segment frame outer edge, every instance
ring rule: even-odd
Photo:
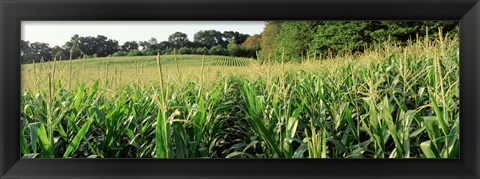
[[[0,47],[0,144],[4,144],[6,136],[5,127],[3,124],[5,124],[6,116],[4,115],[5,103],[5,93],[3,89],[4,85],[6,85],[6,78],[4,62],[6,60],[3,52],[4,50],[4,44],[6,44],[6,41],[2,40],[0,42],[1,49]],[[480,10],[480,2],[477,2],[471,10],[474,14],[476,22],[475,25],[476,30],[475,35],[476,35],[474,40],[477,46],[480,44],[480,32],[478,31],[480,28]],[[0,179],[4,176],[8,170],[6,167],[4,159],[6,155],[4,145],[0,145]],[[476,105],[478,105],[480,101],[480,81],[479,77],[480,73],[478,70],[480,70],[480,63],[476,63],[476,69],[479,69],[474,72],[475,78],[477,83],[475,87],[476,89]],[[0,39],[4,39],[4,29],[7,27],[4,27],[4,19],[5,17],[3,9],[4,9],[5,0],[0,0]],[[479,177],[480,168],[480,151],[476,151],[475,164],[471,169],[477,179]],[[480,129],[480,122],[478,122],[480,116],[480,112],[478,109],[475,113],[475,123],[476,129]],[[480,60],[480,53],[478,48],[475,52],[475,60]],[[480,149],[480,142],[478,141],[475,145],[476,149]],[[476,130],[476,137],[480,136],[480,130]]]
[[[479,61],[480,54],[478,49],[476,49],[480,44],[480,1],[477,1],[463,16],[460,21],[460,100],[460,118],[462,119],[460,122],[460,157],[464,165],[472,174],[471,178],[479,178],[480,164],[479,166],[480,154],[480,144],[478,141],[480,134],[479,128],[480,110],[478,109],[480,101],[480,71],[479,73],[480,65]],[[466,89],[464,84],[472,83],[476,84]],[[464,147],[466,143],[471,143],[473,148]],[[467,92],[473,95],[473,99],[465,96]],[[470,118],[470,125],[465,124],[465,119]],[[467,153],[473,155],[473,156],[468,157],[463,156]],[[466,131],[467,127],[471,131],[467,133]],[[473,140],[476,141],[472,144],[469,140]],[[469,36],[465,36],[467,33]]]
[[[477,109],[477,113],[476,120],[474,120],[476,123],[477,132],[476,136],[477,142],[477,150],[476,154],[477,154],[476,163],[477,167],[473,169],[476,171],[473,171],[476,177],[480,179],[480,142],[478,141],[480,137],[480,121],[479,123],[480,117],[480,109]],[[477,108],[480,101],[480,71],[479,73],[480,67],[480,56],[480,49],[476,50],[477,69],[476,73],[477,79],[477,90],[476,88],[477,96]],[[477,49],[480,44],[480,1],[477,1],[477,4],[475,4],[474,9],[475,9],[477,13],[475,17],[476,17],[477,23],[476,21],[477,29],[476,33],[477,37],[477,45],[476,43]]]
[[[480,121],[479,123],[480,117],[480,109],[478,109],[480,102],[480,71],[479,73],[480,67],[480,49],[476,49],[475,52],[475,58],[471,60],[476,60],[476,68],[475,72],[476,88],[475,90],[476,94],[476,101],[475,106],[477,107],[476,114],[473,121],[471,122],[475,122],[476,130],[475,139],[477,139],[476,144],[476,153],[475,151],[476,157],[475,165],[472,169],[476,179],[480,178],[480,141],[478,141],[480,138]],[[475,38],[475,46],[478,48],[480,45],[480,1],[477,1],[477,2],[474,6],[470,11],[474,11],[475,15],[474,14],[475,26],[476,30],[475,33],[476,37]]]
[[[465,163],[464,163],[467,168],[471,171],[474,176],[471,178],[480,179],[480,129],[480,108],[480,64],[480,49],[478,49],[480,45],[480,1],[477,0],[476,4],[466,13],[461,19],[468,18],[467,23],[473,23],[469,26],[473,32],[470,33],[471,37],[467,37],[463,38],[464,41],[468,41],[469,45],[473,45],[473,48],[468,48],[469,53],[472,53],[472,56],[467,56],[472,58],[470,64],[474,65],[474,68],[468,68],[473,71],[467,74],[473,76],[468,78],[474,81],[468,81],[476,83],[473,90],[475,96],[475,100],[469,110],[475,110],[474,116],[460,117],[464,119],[469,117],[475,131],[468,134],[476,136],[461,136],[461,145],[470,141],[464,139],[466,138],[475,140],[473,145],[474,149],[467,149],[470,150],[474,150],[472,158],[468,158],[460,156]],[[460,133],[462,134],[465,128],[470,128],[461,122],[461,126]],[[462,35],[460,35],[460,48],[462,48]],[[460,23],[460,32],[463,25],[461,24]],[[464,78],[460,73],[460,79]],[[461,146],[461,151],[465,151]],[[460,109],[465,108],[461,105]],[[460,88],[460,90],[460,96],[462,93]],[[459,51],[465,51],[465,49],[461,50]],[[464,30],[467,27],[463,27]],[[462,54],[460,58],[462,60]],[[464,71],[461,68],[460,71]]]
[[[3,114],[3,101],[5,100],[1,100],[2,99],[4,99],[3,89],[4,83],[3,76],[4,78],[3,72],[4,72],[3,68],[4,68],[3,62],[4,58],[3,47],[0,47],[0,70],[0,82],[0,144],[4,144],[5,131],[3,130],[4,126],[3,124],[5,119],[4,115]],[[3,27],[4,20],[4,16],[3,5],[4,1],[0,0],[0,39],[4,39],[3,31],[4,25]],[[4,160],[0,160],[0,178],[2,178],[6,171],[4,171]],[[0,159],[5,157],[4,156],[4,145],[0,145]],[[3,46],[4,41],[0,41],[0,46]]]
[[[476,95],[476,99],[475,106],[477,107],[475,116],[472,121],[475,125],[476,131],[475,135],[476,143],[474,146],[476,146],[476,150],[475,155],[476,153],[475,162],[475,166],[473,166],[472,171],[475,176],[475,178],[479,179],[480,177],[480,140],[479,142],[480,136],[480,121],[479,123],[480,117],[480,109],[478,109],[480,101],[480,71],[479,73],[480,67],[480,49],[477,49],[480,45],[480,1],[477,0],[477,2],[474,6],[470,11],[474,11],[474,15],[473,19],[475,20],[475,30],[476,30],[474,34],[475,36],[475,47],[478,47],[475,50],[475,57],[471,60],[476,60],[476,68],[475,73],[476,87],[475,91]]]

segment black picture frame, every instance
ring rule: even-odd
[[[175,0],[35,0],[0,0],[0,41],[0,178],[221,178],[458,178],[480,178],[480,128],[479,124],[480,80],[480,4],[478,0]],[[20,37],[21,29],[20,22],[24,20],[199,20],[314,20],[460,20],[460,94],[461,128],[460,132],[461,146],[460,159],[24,159],[20,158],[19,140],[20,122]]]

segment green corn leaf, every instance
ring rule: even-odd
[[[439,154],[438,153],[434,148],[434,147],[431,143],[431,141],[425,141],[420,144],[420,147],[423,152],[427,158],[439,158]]]
[[[40,123],[38,122],[36,123],[32,123],[28,124],[28,127],[30,131],[30,137],[32,148],[34,153],[37,153],[38,133],[38,131]]]
[[[429,93],[429,97],[433,107],[442,131],[444,135],[445,135],[449,134],[447,132],[448,126],[443,115],[443,112],[442,112],[437,104],[436,100],[432,93]]]
[[[54,151],[53,147],[50,142],[45,128],[43,124],[39,122],[34,123],[28,124],[31,129],[31,133],[35,133],[32,135],[32,139],[34,138],[38,139],[39,144],[40,142],[40,147],[42,151],[42,152],[46,157],[50,157],[50,158],[54,157]]]
[[[72,140],[68,146],[63,156],[65,158],[69,157],[72,153],[76,151],[81,141],[86,135],[88,131],[93,120],[94,119],[90,117],[87,121],[81,128]]]
[[[23,129],[20,133],[20,147],[23,155],[24,153],[24,155],[30,153],[28,149],[27,142],[27,140],[24,134]]]

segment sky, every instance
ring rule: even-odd
[[[22,21],[21,26],[22,34],[20,39],[31,42],[41,42],[48,43],[50,47],[57,45],[62,46],[75,34],[82,36],[92,36],[103,35],[111,39],[117,40],[121,46],[125,41],[146,41],[152,37],[156,38],[159,42],[168,40],[168,36],[178,31],[188,34],[189,41],[193,41],[193,37],[195,33],[201,30],[234,31],[251,35],[256,34],[260,34],[263,29],[265,21]]]

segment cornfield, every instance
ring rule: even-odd
[[[210,65],[230,66],[234,66],[243,67],[248,66],[250,61],[243,58],[237,58],[225,57],[223,58],[216,58],[213,63],[210,63]]]
[[[252,60],[227,57],[196,56],[197,66],[192,78],[184,72],[184,59],[193,57],[179,55],[175,58],[159,56],[149,58],[149,62],[134,62],[136,79],[142,79],[141,73],[149,78],[149,82],[130,81],[118,79],[126,75],[119,60],[111,59],[98,67],[68,69],[68,62],[60,61],[28,65],[28,71],[21,71],[25,86],[21,99],[21,152],[24,158],[459,158],[459,52],[458,36],[427,41],[410,42],[405,47],[393,43],[371,49],[361,54],[352,54],[330,59],[308,59],[299,64],[293,63],[280,64],[268,63],[260,64]],[[64,79],[58,74],[73,73],[73,79],[90,70],[101,79],[76,80]],[[207,75],[212,74],[214,81],[207,84]],[[216,72],[207,68],[222,65]],[[245,73],[230,73],[243,68]],[[106,84],[116,83],[115,88]],[[143,70],[147,66],[155,70]]]

